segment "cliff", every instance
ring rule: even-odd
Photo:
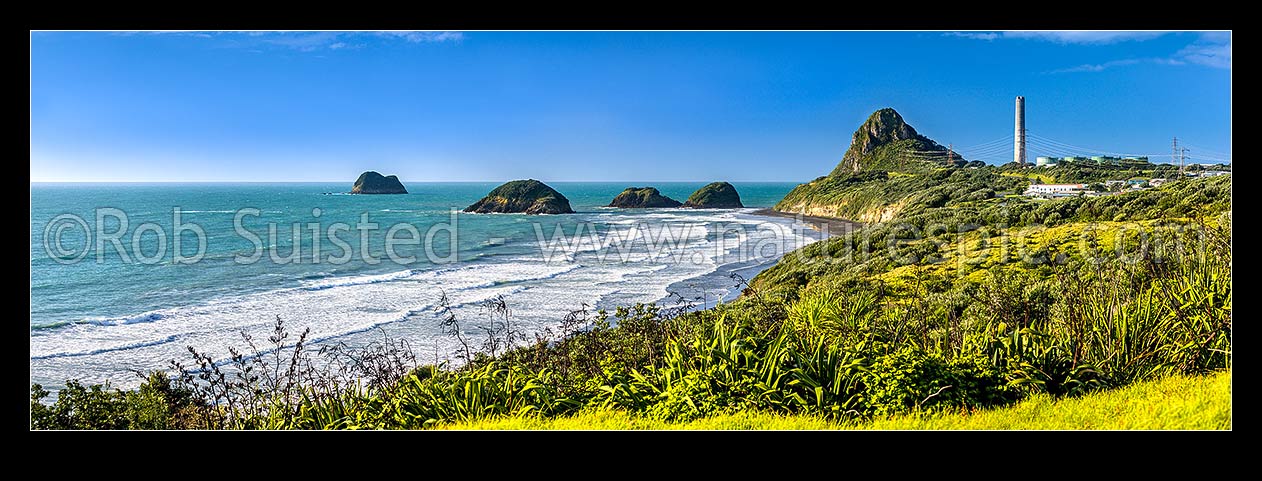
[[[963,194],[947,184],[976,186],[975,177],[994,177],[993,173],[964,168],[969,165],[965,159],[931,139],[920,134],[893,109],[885,108],[872,113],[853,134],[850,146],[837,166],[827,175],[798,186],[775,205],[774,209],[781,212],[839,218],[866,223],[883,222],[893,219],[910,206],[941,206],[948,200]]]
[[[919,134],[911,125],[907,124],[898,112],[891,108],[883,108],[873,113],[854,133],[849,147],[842,160],[829,175],[834,176],[855,174],[865,170],[906,170],[917,171],[937,166],[952,167],[947,161],[964,161],[958,154],[949,154],[947,149],[931,139]]]

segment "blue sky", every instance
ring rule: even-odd
[[[971,157],[996,162],[1011,160],[1011,146],[998,141],[1012,135],[1013,97],[1026,96],[1031,155],[1120,153],[1169,155],[1171,137],[1177,134],[1197,161],[1226,160],[1231,154],[1231,37],[1221,32],[472,32],[32,32],[31,37],[31,181],[350,181],[370,168],[411,181],[498,181],[528,177],[554,181],[805,181],[829,172],[842,156],[856,127],[875,109],[892,106],[922,133]]]

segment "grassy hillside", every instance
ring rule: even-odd
[[[1029,183],[1025,180],[1002,175],[996,167],[958,169],[936,168],[907,172],[877,170],[851,174],[825,176],[797,187],[774,206],[778,211],[818,216],[842,218],[867,223],[886,222],[926,209],[958,205],[962,203],[985,200],[1023,190]]]
[[[458,430],[818,430],[822,429],[913,430],[1099,429],[1104,430],[1155,429],[1208,430],[1232,429],[1230,370],[1205,376],[1175,376],[1139,383],[1116,390],[1089,394],[1074,398],[1056,399],[1044,394],[1036,395],[1013,406],[972,412],[938,412],[904,415],[858,423],[845,423],[808,415],[788,415],[759,412],[740,412],[677,423],[639,417],[625,411],[598,410],[560,418],[514,417],[488,419],[444,425],[441,429]]]
[[[1140,430],[1162,429],[1203,430],[1232,429],[1232,411],[1231,372],[1227,371],[1207,376],[1175,376],[1075,398],[1058,400],[1046,395],[1036,395],[1012,407],[961,414],[944,412],[918,416],[900,416],[863,425],[869,429],[1046,429],[1069,430],[1077,429]]]
[[[1231,180],[1228,176],[1170,183],[1162,187],[1111,196],[1070,198],[1053,201],[1036,201],[1023,198],[985,198],[985,183],[972,177],[986,174],[955,172],[942,177],[935,187],[918,189],[904,186],[907,176],[882,182],[892,197],[908,191],[906,198],[922,200],[928,197],[945,200],[934,203],[918,201],[902,205],[896,220],[871,225],[855,233],[811,244],[788,255],[753,279],[754,286],[766,290],[798,289],[815,279],[842,276],[878,276],[912,265],[940,273],[965,275],[1000,265],[1030,269],[1050,269],[1049,260],[1081,259],[1083,254],[1115,253],[1126,245],[1114,243],[1116,232],[1129,232],[1132,243],[1135,232],[1171,232],[1200,228],[1202,224],[1230,227]],[[869,190],[873,199],[880,199],[881,186],[874,181]],[[848,190],[847,197],[858,197],[859,188]],[[970,199],[968,191],[983,192]]]

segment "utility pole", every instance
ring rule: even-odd
[[[1179,153],[1180,169],[1180,175],[1183,176],[1184,163],[1184,159],[1185,155],[1189,150],[1186,148],[1182,148]]]
[[[953,166],[953,143],[948,144],[948,167]]]
[[[1172,139],[1172,152],[1171,161],[1173,164],[1177,160],[1180,166],[1179,173],[1180,180],[1184,175],[1183,168],[1182,159],[1179,159],[1179,149],[1177,143],[1177,136]]]

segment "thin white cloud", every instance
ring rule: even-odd
[[[1000,37],[1000,33],[994,32],[946,32],[943,36],[958,37],[979,40],[991,41]]]
[[[1126,41],[1140,41],[1152,39],[1165,35],[1170,32],[1156,31],[1006,31],[1002,33],[1003,38],[1042,40],[1065,44],[1105,44]]]
[[[1128,66],[1142,64],[1149,64],[1179,66],[1188,64],[1188,61],[1175,57],[1169,58],[1153,58],[1131,59],[1123,59],[1094,64],[1086,64],[1065,68],[1058,69],[1047,72],[1055,74],[1064,73],[1093,72],[1098,72],[1117,67]]]
[[[1026,39],[1047,41],[1064,44],[1105,44],[1126,41],[1142,41],[1159,37],[1170,32],[1152,31],[1022,31],[960,32],[946,32],[944,35],[978,40],[991,41],[998,39]]]
[[[293,32],[291,33],[277,33],[269,35],[256,36],[265,44],[306,52],[314,51],[329,48],[336,44],[341,43],[339,39],[344,34],[336,32]]]
[[[1201,40],[1205,42],[1214,43],[1230,43],[1231,39],[1231,32],[1227,31],[1210,31],[1201,33]]]
[[[1232,48],[1230,32],[1201,32],[1194,42],[1167,57],[1155,58],[1129,58],[1097,63],[1089,63],[1049,71],[1048,73],[1098,72],[1117,67],[1141,64],[1153,64],[1179,66],[1192,64],[1214,68],[1230,69],[1232,64]],[[987,32],[968,31],[964,32],[945,32],[944,36],[990,41],[1001,39],[1019,39],[1045,41],[1063,44],[1099,45],[1130,41],[1143,41],[1157,38],[1172,33],[1164,31],[1017,31]]]
[[[1175,58],[1186,62],[1215,68],[1230,69],[1232,65],[1232,44],[1229,34],[1225,38],[1218,36],[1203,36],[1201,40],[1182,49],[1175,54]]]
[[[460,32],[442,31],[385,31],[377,34],[384,37],[390,37],[402,39],[412,43],[428,43],[453,42],[458,42],[464,39],[464,35]]]
[[[214,32],[203,31],[183,30],[144,31],[142,30],[129,30],[127,31],[118,31],[110,32],[110,35],[119,36],[155,35],[167,35],[191,37],[202,38],[212,38]]]
[[[1137,59],[1124,59],[1095,64],[1084,64],[1072,67],[1053,70],[1048,73],[1066,73],[1089,72],[1099,72],[1114,67],[1132,65],[1138,64],[1143,62],[1143,60]]]
[[[365,41],[373,37],[386,41],[401,41],[414,44],[443,43],[458,43],[464,40],[464,34],[460,32],[440,31],[385,31],[377,32],[266,32],[262,35],[252,35],[251,40],[260,41],[267,44],[308,52],[326,49],[331,50],[342,50],[363,48],[368,45]]]
[[[464,40],[465,36],[462,32],[444,31],[390,31],[368,32],[304,31],[240,31],[232,32],[204,31],[127,31],[114,33],[118,35],[134,35],[138,33],[161,35],[177,35],[217,40],[217,46],[223,48],[241,48],[253,51],[270,47],[308,52],[324,50],[346,50],[362,48],[370,45],[365,41],[375,37],[380,42],[399,41],[416,44],[433,43],[458,43]]]
[[[1140,59],[1124,59],[1095,64],[1085,64],[1051,71],[1051,73],[1098,72],[1114,67],[1148,63],[1161,65],[1180,66],[1192,64],[1213,68],[1226,69],[1232,68],[1232,46],[1230,33],[1224,32],[1208,32],[1200,35],[1197,41],[1181,49],[1169,57]]]

